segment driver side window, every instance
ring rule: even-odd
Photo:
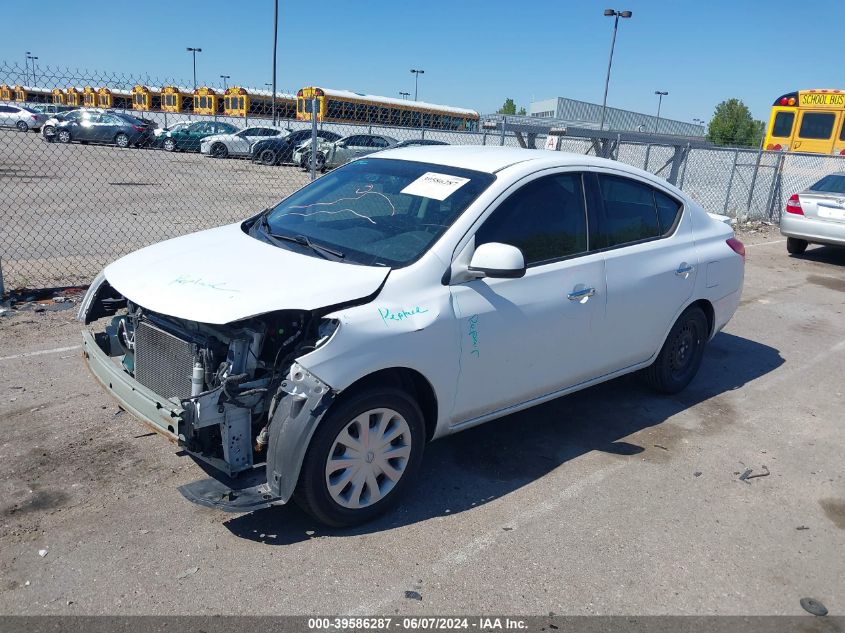
[[[544,177],[531,181],[509,196],[485,221],[475,234],[476,248],[483,243],[498,242],[513,245],[522,251],[526,266],[536,265],[587,252],[587,221],[581,173],[563,173]]]

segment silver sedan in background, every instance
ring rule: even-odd
[[[794,194],[789,198],[784,213],[781,217],[780,226],[781,234],[787,237],[787,251],[792,254],[802,254],[809,244],[819,244],[839,246],[845,246],[845,172],[837,172],[826,176],[800,193]]]
[[[0,127],[14,127],[20,131],[25,132],[31,129],[36,130],[40,129],[49,116],[35,111],[25,106],[9,104],[0,104]]]

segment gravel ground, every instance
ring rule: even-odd
[[[445,613],[598,614],[801,614],[800,598],[815,597],[835,615],[845,612],[845,480],[842,468],[842,372],[845,367],[845,251],[812,247],[804,257],[788,257],[780,237],[769,226],[742,232],[749,246],[743,305],[728,327],[710,343],[699,377],[676,397],[657,397],[632,377],[623,378],[433,443],[428,447],[419,481],[401,506],[386,518],[353,530],[325,530],[293,506],[234,516],[185,502],[175,487],[204,476],[198,465],[116,406],[82,367],[74,310],[57,310],[66,304],[25,305],[0,319],[0,610],[4,614],[395,614]],[[767,476],[739,481],[746,468]]]

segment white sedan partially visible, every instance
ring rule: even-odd
[[[252,144],[261,140],[272,138],[283,138],[291,132],[283,128],[266,126],[264,127],[250,127],[233,134],[223,134],[211,135],[201,140],[200,153],[217,158],[226,158],[231,156],[244,157],[249,157]]]

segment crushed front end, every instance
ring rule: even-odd
[[[303,310],[283,310],[221,325],[189,321],[150,311],[122,296],[100,275],[93,283],[80,308],[79,319],[87,325],[95,321],[106,324],[102,331],[83,330],[84,356],[89,369],[126,410],[179,444],[187,453],[207,465],[214,478],[181,490],[191,501],[239,512],[290,500],[312,431],[335,395],[333,390],[294,361],[330,338],[338,323]]]

